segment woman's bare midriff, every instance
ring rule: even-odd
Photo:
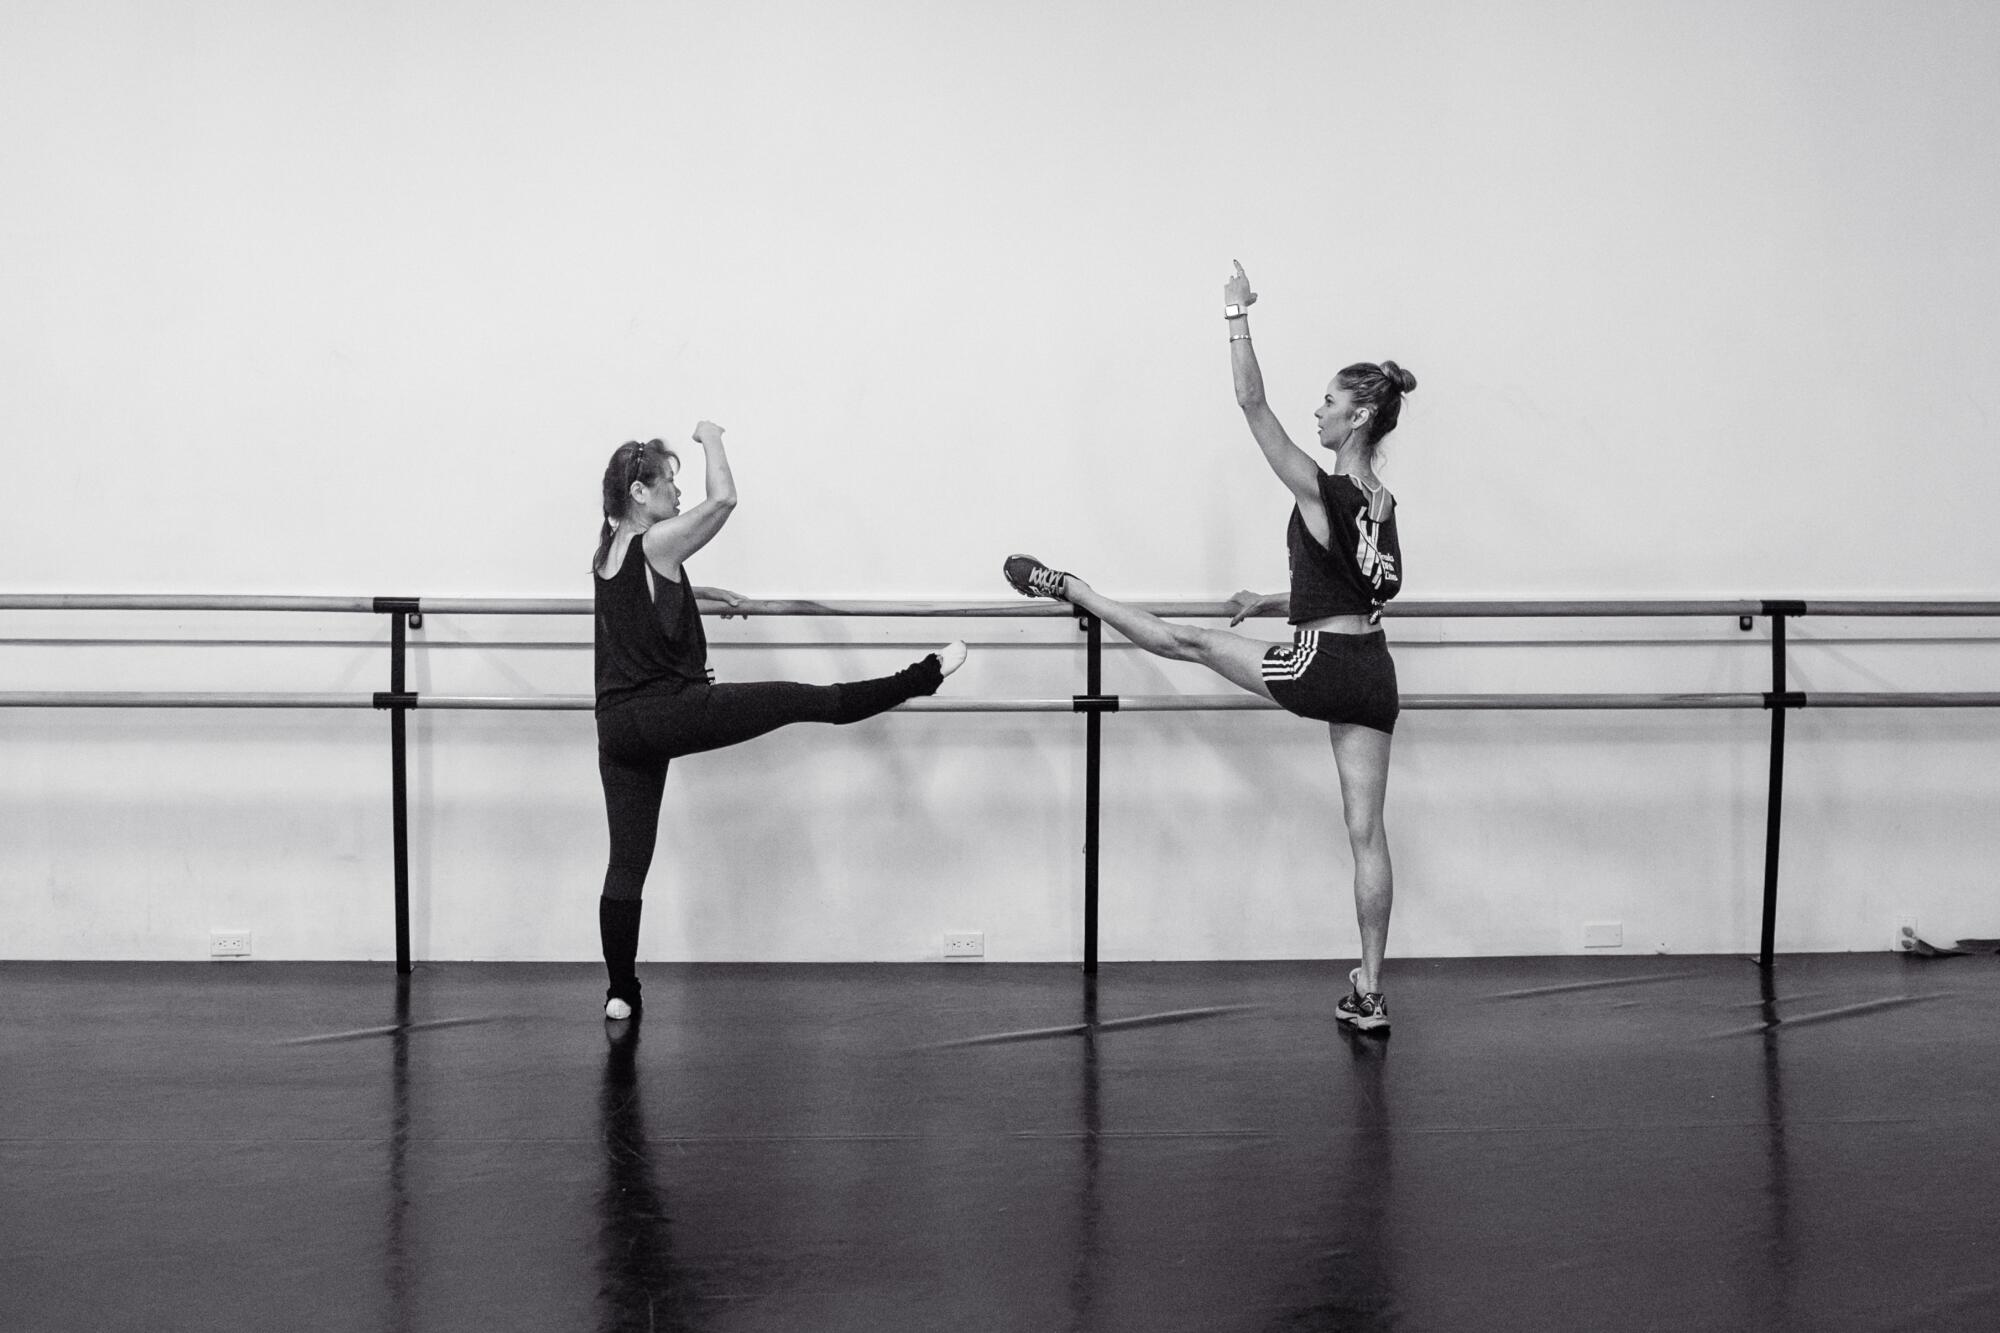
[[[1367,614],[1349,614],[1324,617],[1302,623],[1296,628],[1305,631],[1345,634],[1363,634],[1371,632],[1380,626],[1371,626]]]

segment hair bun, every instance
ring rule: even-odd
[[[1412,392],[1417,386],[1417,381],[1414,375],[1391,360],[1386,360],[1379,364],[1383,375],[1403,393]]]

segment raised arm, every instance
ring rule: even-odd
[[[695,427],[694,439],[705,449],[705,498],[690,510],[654,524],[643,535],[644,551],[657,569],[677,571],[682,562],[704,547],[720,530],[737,505],[737,493],[723,443],[723,428],[704,420]]]
[[[1324,541],[1329,530],[1320,493],[1320,470],[1314,459],[1291,440],[1268,405],[1248,323],[1248,308],[1258,300],[1240,263],[1234,262],[1234,272],[1224,285],[1224,302],[1235,394],[1253,436],[1271,469],[1292,493],[1315,536]]]

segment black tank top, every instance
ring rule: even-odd
[[[609,579],[594,573],[596,702],[599,710],[654,689],[676,690],[708,680],[705,636],[685,563],[678,582],[650,570],[640,537],[632,538],[619,569]]]
[[[1294,507],[1287,533],[1291,580],[1290,622],[1295,625],[1329,616],[1366,614],[1372,624],[1379,619],[1382,606],[1401,590],[1402,570],[1394,504],[1385,489],[1378,487],[1374,497],[1348,474],[1320,474],[1319,488],[1331,535],[1331,548],[1321,546],[1308,530],[1301,511]]]

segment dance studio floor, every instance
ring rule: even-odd
[[[1916,961],[1886,954],[1783,956],[1768,987],[1741,957],[1395,961],[1389,1040],[1352,1036],[1332,1021],[1344,968],[1333,963],[1107,965],[1093,989],[1073,966],[647,966],[644,1022],[622,1040],[598,1017],[598,969],[571,965],[423,965],[402,989],[387,964],[0,964],[0,1330],[1029,1330],[1937,1330],[2000,1326],[2000,957]]]

